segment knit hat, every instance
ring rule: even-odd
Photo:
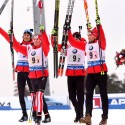
[[[96,28],[92,28],[94,29],[88,31],[88,33],[92,34],[93,36],[98,37],[98,32]]]
[[[75,37],[81,40],[81,34],[78,32],[74,32],[73,35],[73,37]]]

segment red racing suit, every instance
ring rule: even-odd
[[[18,54],[18,59],[17,64],[15,70],[16,72],[20,71],[18,72],[29,72],[29,64],[27,58],[23,55],[21,53],[17,52]],[[8,33],[7,35],[7,31],[6,33],[2,28],[0,28],[0,32],[3,37],[8,41],[6,42],[10,42],[10,39]],[[28,46],[32,44],[33,44],[33,40],[31,41],[26,43],[25,41],[21,41],[23,42],[20,44],[20,42],[18,42],[20,45],[24,46]],[[15,36],[14,39],[16,42]]]
[[[71,69],[68,67],[68,65],[67,65],[66,73],[65,74],[66,76],[85,76],[86,75],[86,72],[85,69],[80,69],[78,67],[76,69]],[[66,53],[67,56],[69,50],[71,47],[74,47],[70,45],[67,45],[67,53]],[[58,51],[61,52],[61,44],[58,44]],[[53,48],[53,36],[51,36],[51,44]],[[86,40],[84,38],[81,39],[81,42],[85,43]],[[80,51],[80,50],[78,50],[75,46],[74,50],[77,49],[77,51]],[[72,40],[75,40],[74,37],[72,36]],[[85,51],[85,49],[83,51]],[[85,47],[85,44],[84,44]],[[67,63],[67,64],[69,64]],[[72,34],[71,34],[72,35]],[[70,39],[69,39],[70,40]],[[84,62],[83,62],[84,63]]]
[[[92,66],[89,66],[87,69],[87,73],[98,73],[102,71],[108,71],[105,61],[104,62],[104,63]],[[77,48],[82,50],[86,50],[86,46],[89,45],[92,43],[88,43],[87,43],[85,47],[85,44],[82,42],[73,40],[73,38],[71,34],[71,31],[69,31],[69,41],[71,45]],[[105,51],[106,47],[106,40],[104,32],[102,28],[102,25],[100,25],[100,36],[101,40],[100,38],[101,43],[100,47],[102,51]],[[96,39],[94,43],[91,44],[97,44],[96,43],[98,42],[98,47],[99,45],[98,39],[97,41]],[[98,56],[100,56],[99,54]],[[87,57],[88,59],[88,56]]]
[[[44,45],[39,45],[37,46],[33,45],[30,47],[28,47],[20,45],[19,41],[18,43],[17,40],[16,41],[15,36],[13,42],[13,47],[16,51],[21,53],[28,58],[28,50],[31,49],[38,49],[42,47],[43,48],[43,52],[45,56],[46,57],[47,57],[50,49],[49,45],[50,45],[48,38],[46,34],[46,32],[42,33],[41,32],[42,38],[42,44]],[[29,78],[38,78],[42,77],[42,71],[35,70],[37,71],[29,71]],[[3,30],[1,29],[3,28],[0,28],[0,32],[9,43],[10,41],[10,39],[8,34]],[[44,71],[44,77],[49,76],[48,70],[46,68]]]

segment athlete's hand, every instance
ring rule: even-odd
[[[44,26],[42,25],[40,25],[40,31],[44,32]]]
[[[53,29],[51,33],[53,36],[56,32],[55,29]]]
[[[102,24],[101,23],[99,15],[98,18],[96,20],[96,24],[98,25]]]
[[[10,29],[8,32],[8,36],[9,35],[12,33]]]
[[[89,24],[86,24],[88,29],[91,29],[92,28],[91,23],[87,23]]]

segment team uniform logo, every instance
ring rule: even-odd
[[[32,56],[36,55],[36,52],[34,50],[31,54]]]
[[[90,45],[89,50],[93,50],[93,46],[91,46]]]
[[[71,52],[74,54],[78,53],[77,52],[77,49],[75,49]]]

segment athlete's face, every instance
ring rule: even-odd
[[[26,33],[23,35],[23,41],[25,42],[29,42],[30,40],[30,35]]]
[[[80,41],[80,39],[76,37],[73,38],[77,41]]]
[[[42,43],[40,39],[38,38],[34,38],[33,41],[35,46],[37,46],[41,44]]]
[[[93,43],[96,39],[98,37],[93,36],[95,35],[89,34],[88,33],[88,37],[89,43]]]

